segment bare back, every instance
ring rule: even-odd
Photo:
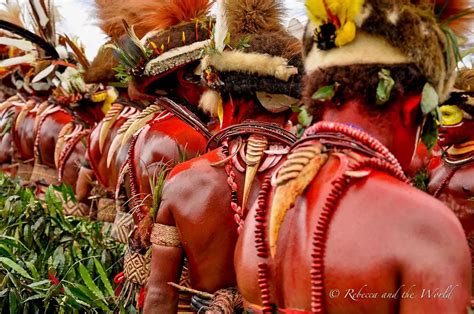
[[[329,313],[391,313],[398,312],[413,313],[422,311],[427,312],[463,313],[469,302],[470,278],[470,261],[468,249],[460,225],[453,214],[438,201],[382,172],[373,172],[367,177],[359,180],[350,187],[341,199],[328,230],[324,260],[324,302]],[[235,263],[239,289],[248,303],[255,305],[262,305],[259,271],[259,263],[268,264],[267,278],[271,303],[280,309],[311,310],[311,293],[312,285],[310,277],[314,262],[311,253],[313,249],[312,239],[321,210],[331,187],[330,183],[337,175],[341,163],[332,156],[285,217],[281,227],[275,257],[258,258],[255,242],[256,221],[252,218],[256,215],[256,207],[249,213],[244,230],[237,245]]]

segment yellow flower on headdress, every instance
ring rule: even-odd
[[[364,3],[364,0],[306,0],[306,7],[310,20],[319,27],[320,26],[326,24],[332,24],[336,27],[335,36],[335,45],[338,47],[342,46],[351,42],[355,39],[356,31],[356,26],[354,21],[356,17],[360,12]]]

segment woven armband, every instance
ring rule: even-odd
[[[176,227],[155,223],[152,230],[151,239],[151,243],[156,245],[170,247],[181,247],[181,243],[179,235]]]

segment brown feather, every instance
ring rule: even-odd
[[[257,34],[263,32],[277,32],[283,30],[282,22],[283,12],[284,12],[282,3],[278,0],[226,0],[226,10],[230,33],[238,33]]]
[[[76,60],[87,70],[90,65],[90,64],[86,57],[84,52],[81,48],[77,46],[75,42],[70,39],[67,35],[62,36],[60,34],[60,38],[65,40],[65,41],[69,46],[73,52],[75,59]]]

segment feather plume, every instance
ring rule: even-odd
[[[136,20],[136,14],[131,1],[102,0],[96,0],[96,15],[99,21],[98,26],[114,41],[118,41],[126,32],[123,26],[122,19],[131,22]],[[138,34],[138,36],[142,36],[145,34]]]
[[[87,70],[89,68],[90,64],[85,55],[84,49],[81,47],[74,41],[66,35],[62,36],[59,37],[64,40],[71,49],[72,50],[76,60]]]
[[[3,5],[4,9],[0,10],[0,20],[7,21],[18,26],[24,27],[24,25],[21,19],[21,10],[18,4],[19,3],[8,2]]]
[[[206,15],[212,4],[211,0],[129,0],[125,1],[107,0],[96,0],[97,16],[100,20],[99,25],[103,31],[116,41],[125,33],[123,26],[122,20],[126,20],[130,25],[134,25],[134,29],[138,37],[141,38],[151,31],[159,29],[164,29],[178,24],[182,22],[191,21],[202,16]]]
[[[214,31],[214,37],[215,47],[217,51],[222,52],[225,47],[225,41],[227,37],[228,31],[228,25],[227,21],[225,4],[225,0],[217,0],[217,6],[216,21]]]
[[[226,7],[227,17],[229,28],[231,33],[238,33],[257,34],[263,32],[272,32],[283,31],[282,21],[283,13],[283,4],[278,0],[226,0]]]
[[[457,36],[461,37],[463,39],[463,44],[470,47],[474,44],[473,40],[474,18],[474,0],[449,0],[451,1],[446,1],[445,5],[443,5],[441,9],[440,16],[441,21],[447,23]]]
[[[53,0],[28,0],[28,11],[31,16],[32,23],[36,33],[46,41],[55,47],[57,45],[56,30],[56,9],[53,4]]]

